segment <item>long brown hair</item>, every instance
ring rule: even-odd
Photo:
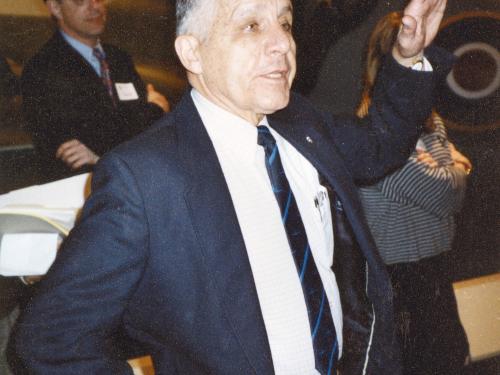
[[[361,118],[367,115],[371,99],[373,88],[383,57],[390,53],[395,42],[401,25],[401,20],[402,16],[401,12],[393,12],[388,14],[379,20],[369,37],[365,61],[364,84],[360,103],[356,111],[356,115]]]

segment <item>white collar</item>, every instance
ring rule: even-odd
[[[199,92],[193,88],[191,92],[191,96],[207,131],[213,143],[217,145],[217,148],[223,148],[235,154],[240,158],[249,162],[253,162],[257,151],[257,130],[256,126],[242,118],[218,106],[206,98]],[[258,125],[268,125],[267,117],[265,116]]]

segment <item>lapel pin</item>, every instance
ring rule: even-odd
[[[312,144],[313,142],[314,141],[310,138],[312,137],[306,136],[306,140],[307,142]]]

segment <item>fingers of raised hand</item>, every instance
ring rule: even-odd
[[[421,163],[425,164],[430,167],[433,168],[437,167],[438,165],[436,161],[433,158],[428,152],[419,152],[417,156],[417,161]]]
[[[412,0],[404,10],[404,15],[402,20],[403,26],[397,41],[400,45],[400,54],[406,57],[411,56],[415,53],[418,53],[418,49],[422,49],[430,44],[437,33],[446,5],[446,0]]]
[[[397,39],[398,47],[400,54],[404,57],[411,57],[419,53],[423,46],[425,36],[422,33],[421,20],[420,22],[412,16],[407,15],[403,17],[402,21],[402,25]]]

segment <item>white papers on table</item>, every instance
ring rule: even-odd
[[[55,208],[30,205],[14,205],[3,208],[0,208],[0,236],[4,233],[23,231],[26,229],[23,220],[16,220],[15,216],[22,217],[29,216],[47,222],[64,235],[67,235],[74,225],[80,208]],[[5,217],[7,214],[8,218],[9,221],[6,229]]]
[[[73,227],[79,212],[89,192],[89,173],[76,176],[42,185],[37,185],[13,191],[0,196],[0,275],[9,276],[28,276],[45,274],[55,259],[60,240],[66,236]]]
[[[87,173],[41,185],[36,185],[12,191],[6,194],[0,195],[0,208],[12,206],[30,206],[52,208],[81,208],[89,191],[88,183],[90,174]]]
[[[3,234],[0,246],[0,274],[4,276],[27,276],[42,275],[46,273],[55,259],[57,251],[59,239],[60,237],[58,233],[16,233],[12,234]]]

